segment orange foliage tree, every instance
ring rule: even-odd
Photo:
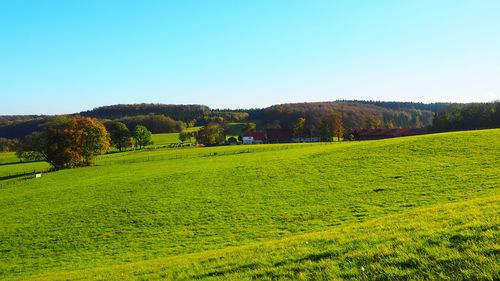
[[[46,123],[42,132],[35,133],[22,141],[17,153],[21,158],[25,155],[35,156],[44,160],[50,164],[56,170],[81,166],[86,166],[91,165],[93,160],[96,156],[105,152],[109,149],[110,143],[110,138],[103,124],[93,118],[76,116],[71,118],[63,116],[53,117],[47,124]]]

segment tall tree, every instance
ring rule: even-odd
[[[373,115],[371,115],[366,119],[365,126],[368,129],[374,129],[381,128],[382,126],[382,120],[378,118]]]
[[[71,118],[58,116],[51,119],[45,124],[42,132],[36,132],[22,140],[17,152],[18,156],[25,159],[43,159],[51,165],[56,170],[78,166],[83,166],[90,165],[95,156],[104,152],[109,148],[109,137],[103,124],[92,118],[78,116]]]
[[[111,137],[111,144],[117,148],[120,152],[127,148],[132,146],[131,138],[132,136],[131,132],[125,124],[121,122],[111,122],[107,127]]]
[[[337,137],[338,141],[343,137],[344,133],[343,121],[342,114],[338,112],[332,115],[333,119],[332,128],[332,133],[333,137]]]
[[[153,143],[152,138],[152,134],[146,127],[141,125],[137,125],[134,129],[133,137],[135,141],[136,146],[139,146],[139,149],[141,149],[145,146]]]
[[[297,137],[301,138],[305,136],[305,127],[306,119],[303,117],[299,117],[294,124],[292,129],[293,133],[294,136]]]
[[[203,144],[207,146],[218,145],[224,142],[225,140],[225,134],[224,129],[221,125],[213,123],[212,123],[205,126],[197,132],[196,137],[197,142]]]
[[[91,164],[94,158],[98,155],[108,151],[110,144],[110,137],[104,125],[100,122],[93,118],[77,116],[70,119],[66,132],[71,134],[73,144],[72,148],[74,155],[80,155],[81,159],[79,165],[87,166]]]
[[[324,117],[321,122],[320,125],[320,135],[323,141],[331,141],[332,139],[332,124],[331,119],[330,121],[328,117]]]

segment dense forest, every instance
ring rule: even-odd
[[[45,123],[48,117],[39,118],[37,117],[33,119],[26,118],[26,119],[23,118],[17,119],[17,122],[12,122],[8,125],[0,126],[0,137],[5,138],[20,138],[30,134],[33,132],[41,130],[41,125]],[[1,116],[0,119],[1,121],[4,117],[6,120],[9,116]]]
[[[0,115],[0,127],[4,127],[9,125],[16,124],[28,121],[36,120],[40,120],[45,118],[48,116],[40,115]]]
[[[467,104],[395,102],[371,101],[349,101],[280,104],[261,109],[257,108],[247,109],[211,109],[207,106],[201,105],[143,104],[124,104],[101,107],[71,115],[87,116],[96,118],[105,123],[112,121],[124,123],[131,131],[136,125],[142,125],[148,128],[152,133],[161,133],[178,132],[187,127],[200,126],[212,123],[226,124],[230,122],[258,122],[261,128],[281,128],[292,129],[299,118],[304,118],[304,126],[310,133],[315,135],[319,132],[321,125],[325,118],[340,113],[342,117],[343,126],[347,131],[362,128],[432,128],[436,131],[500,127],[499,116],[500,112],[499,102],[489,103],[475,103]],[[16,116],[0,116],[0,137],[9,139],[20,138],[40,130],[41,126],[46,122],[49,116],[31,115],[20,115]]]
[[[319,131],[320,125],[324,118],[335,113],[342,113],[343,127],[349,130],[361,128],[420,128],[432,125],[434,113],[431,111],[415,109],[395,110],[371,104],[354,102],[341,101],[339,102],[325,102],[299,103],[275,105],[264,109],[261,114],[261,122],[270,126],[275,126],[285,128],[292,128],[296,120],[301,117],[305,117],[306,125],[313,134]]]
[[[133,130],[137,125],[141,125],[146,127],[150,131],[153,133],[164,133],[179,132],[183,129],[187,127],[187,123],[181,121],[177,121],[165,115],[159,115],[151,113],[151,114],[146,115],[128,116],[112,120],[112,121],[105,120],[104,123],[111,122],[121,122],[125,124],[129,130]]]
[[[405,102],[383,101],[375,101],[353,100],[343,100],[340,102],[353,103],[368,104],[383,107],[388,109],[399,110],[413,109],[437,112],[441,111],[447,108],[451,103],[432,103],[410,102]]]
[[[210,113],[210,108],[203,105],[184,105],[143,103],[141,104],[123,104],[99,107],[92,110],[80,112],[80,115],[90,117],[101,119],[108,119],[113,120],[129,116],[146,115],[152,114],[159,115],[164,115],[176,120],[187,122],[201,118]]]
[[[459,104],[454,104],[437,113],[433,121],[433,128],[437,131],[445,131],[466,130],[475,129],[498,128],[500,127],[500,101],[490,103],[481,103]]]

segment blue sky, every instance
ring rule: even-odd
[[[325,1],[305,0],[226,0],[172,1],[80,0],[62,1],[36,0],[1,0],[0,5],[0,114],[50,114],[78,112],[102,105],[149,102],[162,103],[188,103],[205,104],[213,108],[238,108],[261,107],[279,103],[344,99],[360,99],[435,102],[444,101],[463,102],[500,100],[500,1],[494,0],[405,0],[393,1],[329,0]]]

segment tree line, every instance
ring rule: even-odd
[[[488,103],[453,104],[436,114],[433,120],[433,129],[436,131],[443,131],[466,130],[475,129],[500,128],[500,101]]]
[[[339,102],[351,103],[368,104],[377,106],[389,109],[398,110],[404,110],[413,109],[429,111],[436,113],[445,109],[453,103],[433,103],[411,102],[406,102],[384,101],[358,100],[340,100]]]
[[[143,103],[139,104],[122,104],[98,107],[88,111],[79,112],[81,116],[86,116],[101,119],[107,119],[112,120],[122,118],[128,116],[148,115],[151,114],[167,116],[175,120],[179,120],[185,122],[189,122],[198,118],[202,118],[210,112],[210,108],[204,105],[186,105],[164,104]]]
[[[20,140],[15,140],[0,138],[0,147],[2,151],[15,150],[18,158],[28,160],[43,160],[49,163],[54,170],[91,165],[97,155],[108,152],[110,146],[114,146],[120,151],[133,147],[140,149],[147,145],[152,143],[152,132],[145,126],[138,123],[130,122],[128,127],[124,122],[116,121],[101,122],[94,118],[75,115],[77,116],[56,116],[50,118],[40,126],[40,130],[32,133]],[[487,103],[453,104],[435,114],[432,127],[435,131],[443,131],[494,128],[500,127],[500,102]],[[320,136],[322,140],[349,139],[349,135],[352,129],[345,127],[345,117],[348,113],[323,108],[319,115],[314,115],[309,111],[301,111],[306,114],[300,115],[290,122],[289,128],[295,138],[302,138],[314,136]],[[208,146],[224,144],[226,139],[226,128],[221,124],[212,121],[196,132],[187,132],[178,127],[181,132],[179,137],[182,142],[195,138],[197,142]],[[385,121],[372,114],[367,117],[363,124],[364,128],[394,127],[392,119]],[[178,126],[178,123],[163,116],[149,115],[136,120],[153,120],[150,122],[170,122],[172,126]],[[243,128],[244,132],[256,132],[256,123],[248,122]],[[286,111],[287,114],[299,114],[292,111]],[[312,117],[320,120],[307,120]],[[133,124],[133,130],[128,128]]]
[[[298,118],[305,118],[305,127],[311,135],[321,135],[322,127],[325,117],[340,114],[342,115],[343,125],[346,130],[351,130],[363,128],[421,128],[431,125],[434,113],[430,111],[424,111],[416,109],[410,109],[403,111],[394,110],[368,104],[363,104],[344,102],[319,102],[315,103],[301,103],[274,105],[263,110],[261,122],[266,126],[291,129]]]
[[[106,126],[95,118],[79,116],[56,116],[51,118],[43,125],[41,130],[33,133],[23,138],[15,144],[16,156],[21,159],[34,161],[41,160],[48,162],[54,170],[92,165],[95,156],[108,152],[111,145],[115,146],[121,151],[129,147],[134,146],[140,149],[145,146],[152,143],[152,133],[145,127],[141,125],[137,125],[132,132],[127,127],[124,123],[118,122],[107,123]]]
[[[162,133],[166,133],[179,132],[188,127],[194,125],[194,123],[189,124],[183,121],[179,121],[175,120],[170,117],[165,115],[160,115],[152,113],[146,115],[128,116],[112,120],[104,120],[104,123],[120,122],[126,125],[130,129],[128,130],[133,130],[136,126],[140,125],[146,127],[150,131],[155,134]]]
[[[211,109],[207,106],[199,105],[132,104],[106,106],[83,112],[81,116],[95,118],[106,124],[112,122],[121,122],[132,132],[136,126],[140,125],[145,127],[153,133],[163,133],[182,132],[185,128],[216,123],[224,127],[228,122],[259,122],[261,129],[272,128],[279,128],[292,130],[298,118],[304,118],[304,127],[307,134],[316,136],[325,135],[325,118],[340,112],[345,131],[368,128],[433,128],[437,131],[463,129],[497,127],[491,116],[493,111],[498,112],[496,105],[468,104],[433,103],[429,104],[406,102],[356,101],[337,101],[335,102],[324,102],[281,104],[275,105],[262,109],[255,108],[249,109]],[[0,116],[0,137],[9,139],[20,138],[43,129],[43,125],[52,117],[46,116],[30,115],[32,116]],[[3,150],[12,149],[12,144],[2,139],[0,146]]]
[[[104,122],[111,121],[123,122],[131,130],[138,125],[143,125],[154,133],[160,133],[181,132],[185,127],[204,126],[210,123],[218,123],[223,125],[229,122],[244,122],[259,121],[269,127],[291,128],[296,119],[302,116],[307,119],[307,125],[315,133],[319,133],[322,118],[336,112],[343,113],[344,124],[347,129],[363,127],[368,117],[372,115],[384,125],[391,122],[394,127],[422,127],[432,124],[432,111],[424,110],[424,108],[434,109],[438,104],[430,104],[387,102],[350,101],[339,101],[337,102],[305,103],[276,105],[262,109],[257,108],[247,109],[212,109],[203,105],[180,105],[158,104],[123,104],[100,107],[69,116],[77,115],[95,118]],[[33,132],[40,130],[40,125],[48,120],[51,116],[36,116],[0,116],[0,137],[9,138],[20,138]]]

